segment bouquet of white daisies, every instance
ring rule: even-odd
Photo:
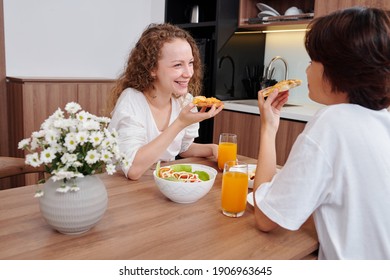
[[[30,152],[26,156],[26,164],[36,167],[44,164],[46,172],[50,173],[53,181],[63,180],[63,183],[57,191],[64,192],[79,190],[77,186],[72,182],[74,178],[101,173],[105,171],[111,175],[116,171],[116,165],[128,165],[124,155],[119,150],[117,140],[118,135],[116,131],[110,131],[107,129],[110,119],[106,117],[99,117],[82,110],[81,106],[74,102],[70,102],[65,107],[66,114],[60,109],[43,122],[39,131],[33,132],[31,137],[23,140],[19,142],[18,148]],[[39,196],[43,195],[43,191],[39,190],[35,196]]]

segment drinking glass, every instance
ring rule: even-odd
[[[237,159],[237,136],[236,134],[228,133],[221,133],[219,138],[218,153],[218,168],[221,170],[225,169],[224,168],[224,164],[228,161],[233,161]]]
[[[237,161],[227,161],[224,166],[222,182],[221,202],[222,212],[225,215],[231,217],[241,217],[244,213],[246,208],[248,189],[248,164],[243,162]]]

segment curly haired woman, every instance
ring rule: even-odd
[[[125,71],[119,78],[111,96],[111,106],[110,111],[112,116],[109,129],[115,128],[119,133],[120,150],[126,154],[130,165],[122,169],[129,179],[138,180],[156,161],[172,161],[178,154],[182,157],[217,157],[217,144],[194,144],[194,139],[198,136],[199,122],[213,117],[222,110],[223,106],[217,108],[213,106],[208,112],[205,107],[198,111],[192,101],[193,97],[200,94],[202,87],[202,68],[199,51],[195,41],[189,33],[173,25],[166,23],[162,24],[150,24],[143,33],[130,54]]]

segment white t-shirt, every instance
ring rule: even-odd
[[[126,155],[129,162],[128,168],[122,167],[123,171],[126,176],[132,164],[138,150],[161,134],[157,127],[146,98],[143,93],[131,88],[127,88],[121,94],[112,113],[112,117],[109,126],[110,130],[115,128],[119,135],[119,149]],[[198,135],[199,123],[195,123],[187,127],[178,134],[168,148],[161,155],[159,160],[164,161],[173,161],[177,155],[187,150],[194,140]],[[171,98],[172,106],[171,115],[169,125],[177,118],[182,108],[192,100],[192,95],[188,93],[185,97],[175,98]],[[195,107],[193,110],[197,110]]]
[[[285,166],[269,183],[265,183],[255,192],[257,205],[269,218],[286,229],[297,230],[313,212],[317,232],[320,244],[319,259],[390,259],[390,113],[386,110],[374,111],[354,104],[340,104],[326,107],[318,112],[295,142]]]

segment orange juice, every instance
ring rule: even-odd
[[[224,166],[224,164],[228,161],[236,160],[237,154],[237,143],[225,142],[220,142],[218,146],[218,168],[221,170],[223,170]]]
[[[229,172],[224,172],[222,182],[222,194],[221,192],[222,209],[223,213],[228,216],[237,217],[241,216],[244,212],[246,208],[247,197],[248,191],[248,176],[246,173],[233,171],[227,171]]]

